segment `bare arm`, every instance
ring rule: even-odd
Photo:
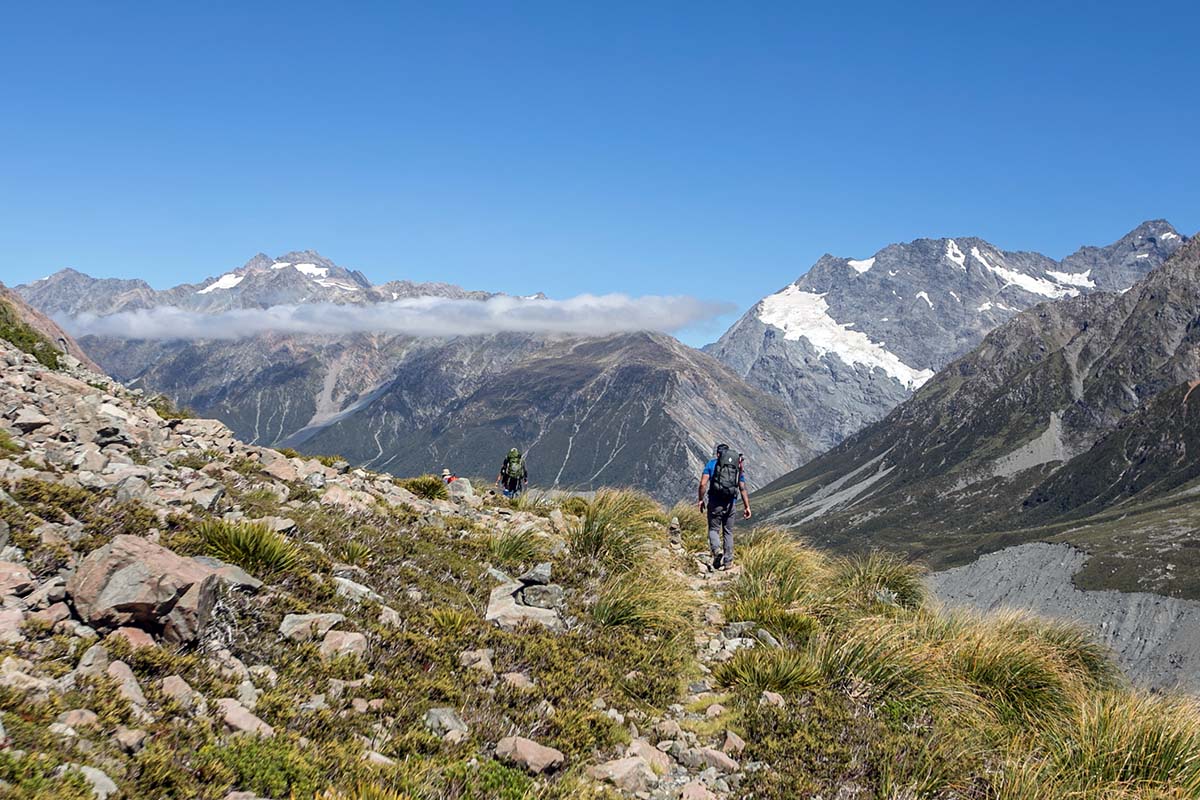
[[[743,517],[746,519],[750,519],[752,515],[748,492],[745,482],[739,483],[740,495],[744,506]]]
[[[706,474],[702,474],[699,485],[698,492],[698,504],[699,508],[703,509],[705,505],[709,480],[709,476]]]

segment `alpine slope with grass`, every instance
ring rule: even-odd
[[[760,301],[707,350],[752,384],[788,403],[806,432],[825,450],[888,413],[946,366],[980,343],[985,335],[1020,312],[1039,303],[1093,293],[1125,291],[1177,250],[1185,239],[1166,220],[1147,221],[1106,247],[1083,247],[1060,262],[1038,253],[1006,251],[975,237],[924,239],[888,246],[866,259],[850,259],[825,255],[794,283]]]
[[[214,314],[271,313],[270,309],[315,307],[305,319],[321,319],[335,309],[386,317],[389,303],[499,299],[498,295],[447,285],[394,281],[374,286],[360,272],[344,269],[314,252],[303,250],[272,259],[261,253],[239,268],[199,283],[158,291],[137,280],[95,279],[70,269],[17,288],[31,305],[69,325],[81,315],[100,317],[124,312],[129,335],[83,335],[81,345],[108,373],[132,387],[167,396],[180,405],[222,420],[246,442],[318,453],[336,450],[355,464],[402,475],[448,467],[463,475],[494,475],[503,454],[514,444],[527,453],[534,484],[587,490],[608,484],[633,486],[672,501],[686,494],[719,437],[738,441],[754,466],[750,478],[760,486],[817,453],[790,408],[776,397],[750,385],[718,361],[663,334],[636,332],[585,337],[514,332],[462,336],[452,326],[439,336],[341,332],[258,331],[230,340],[216,330],[239,324],[236,315],[208,324],[208,336],[171,336],[138,328],[151,312],[186,315],[198,327]]]
[[[1200,711],[1191,699],[1131,689],[1105,648],[1078,627],[1028,616],[945,612],[929,600],[922,570],[887,553],[829,556],[780,529],[760,528],[740,538],[737,565],[727,572],[709,570],[704,519],[692,504],[665,510],[642,492],[607,488],[588,497],[531,493],[512,501],[428,475],[404,479],[355,467],[336,455],[316,458],[244,443],[220,422],[195,418],[85,368],[72,356],[47,357],[44,339],[19,319],[0,342],[0,741],[0,793],[13,798],[321,798],[325,800],[472,798],[998,798],[1179,798],[1200,796]]]

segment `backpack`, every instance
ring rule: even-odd
[[[524,479],[525,475],[525,470],[522,458],[520,454],[514,451],[507,456],[501,471],[502,476],[506,479]]]
[[[711,494],[724,498],[736,497],[739,492],[739,480],[741,473],[741,456],[733,453],[732,449],[724,448],[718,452],[711,479],[709,490]]]

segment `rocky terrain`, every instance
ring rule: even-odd
[[[195,412],[221,419],[241,438],[253,444],[291,447],[309,453],[339,453],[355,464],[404,475],[450,468],[459,474],[494,478],[502,455],[513,445],[527,451],[534,482],[544,487],[594,488],[605,484],[632,485],[670,502],[688,494],[717,440],[731,440],[747,455],[753,485],[760,486],[817,453],[784,403],[749,385],[715,360],[661,334],[632,333],[588,338],[510,333],[445,338],[357,333],[319,335],[279,332],[232,339],[82,337],[83,348],[110,374],[131,386],[166,395]],[[140,281],[97,280],[69,269],[18,289],[33,307],[62,319],[170,307],[202,312],[269,308],[281,303],[379,304],[403,297],[485,298],[492,296],[441,284],[388,283],[375,287],[363,276],[307,251],[271,259],[260,254],[240,268],[202,283],[156,292]]]
[[[774,509],[774,518],[838,547],[879,546],[899,548],[927,557],[937,566],[961,564],[985,552],[1027,541],[1063,541],[1083,547],[1093,556],[1079,576],[1081,588],[1139,590],[1192,599],[1200,597],[1196,552],[1196,395],[1191,391],[1200,369],[1196,322],[1200,307],[1200,244],[1190,241],[1162,266],[1123,293],[1101,293],[1043,304],[1021,314],[988,336],[976,350],[946,368],[883,420],[767,488],[759,504]]]
[[[1045,301],[1101,292],[1123,292],[1174,253],[1185,240],[1165,220],[1146,222],[1107,247],[1085,247],[1059,262],[1037,253],[1006,251],[978,238],[926,239],[886,247],[868,259],[856,260],[825,255],[794,283],[758,303],[707,350],[750,383],[786,401],[814,441],[825,450],[883,416],[951,362],[979,344],[986,334],[1022,311]]]
[[[322,798],[326,800],[571,797],[712,798],[872,797],[1003,798],[1190,796],[1200,785],[1200,712],[1188,704],[1128,689],[1102,647],[1069,626],[1028,617],[946,616],[927,604],[921,572],[903,561],[875,555],[836,560],[769,529],[742,537],[737,567],[721,573],[707,568],[702,520],[689,505],[666,512],[645,496],[623,490],[509,502],[460,480],[408,479],[244,443],[220,421],[190,418],[62,355],[47,358],[43,340],[22,329],[0,348],[0,791],[13,798]]]

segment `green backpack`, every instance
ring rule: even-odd
[[[514,448],[509,453],[502,467],[502,477],[509,479],[524,479],[525,475],[525,470],[522,457],[519,451]]]

